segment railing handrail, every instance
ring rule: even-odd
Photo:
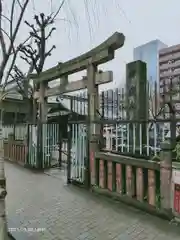
[[[113,153],[107,153],[99,151],[101,152],[95,152],[95,158],[101,159],[104,160],[121,164],[123,164],[137,167],[142,168],[150,169],[155,170],[160,170],[160,163],[157,162],[152,160],[145,160],[127,156]]]

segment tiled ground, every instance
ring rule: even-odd
[[[33,173],[18,166],[6,163],[7,188],[8,192],[7,201],[7,206],[9,223],[9,227],[45,228],[45,231],[39,233],[35,232],[18,233],[17,239],[46,240],[91,240],[95,239],[102,240],[130,240],[134,239],[139,240],[168,240],[172,239],[175,240],[180,239],[180,229],[171,225],[167,222],[134,209],[122,204],[113,203],[102,198],[72,186],[68,186],[64,184],[63,177],[57,178],[45,174]]]

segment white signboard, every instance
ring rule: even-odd
[[[180,184],[180,170],[173,170],[172,178],[174,183],[176,184]]]

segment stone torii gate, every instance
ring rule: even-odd
[[[41,123],[46,122],[47,114],[47,108],[46,106],[48,97],[55,96],[70,92],[76,91],[82,89],[87,88],[88,94],[88,116],[90,124],[88,128],[88,133],[96,133],[94,134],[90,134],[89,138],[89,148],[91,153],[97,152],[98,145],[98,141],[97,136],[100,136],[100,127],[96,123],[94,131],[93,123],[96,119],[97,111],[95,110],[99,109],[99,102],[98,85],[108,83],[113,81],[113,75],[112,71],[98,73],[98,65],[102,64],[114,59],[115,54],[115,50],[119,49],[124,45],[125,37],[122,33],[115,32],[112,36],[98,46],[86,53],[68,61],[63,63],[59,63],[58,65],[47,70],[38,75],[33,73],[30,77],[37,86],[37,84],[40,86],[38,91],[34,93],[34,97],[40,104],[40,119]],[[83,70],[87,70],[87,76],[82,78],[83,79],[73,82],[68,82],[68,75],[76,73]],[[60,85],[52,88],[48,88],[48,83],[60,77]],[[86,167],[87,175],[87,184],[90,184],[90,164],[89,160]],[[94,153],[90,156],[94,159]]]

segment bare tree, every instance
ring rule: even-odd
[[[147,95],[148,93],[148,111],[149,117],[151,120],[158,121],[158,119],[162,119],[163,118],[163,114],[164,106],[162,103],[162,100],[159,93],[157,85],[157,82],[153,82],[153,83],[148,82],[147,88],[148,90]],[[155,124],[151,123],[149,125],[149,131],[151,131],[154,125]],[[157,128],[157,125],[156,126]]]
[[[11,73],[9,75],[13,81],[17,83],[17,91],[23,98],[23,102],[24,100],[27,104],[28,109],[28,113],[25,120],[30,123],[33,112],[32,103],[33,105],[33,88],[29,83],[29,75],[32,71],[33,67],[32,65],[30,66],[27,74],[23,73],[18,67],[19,66],[15,65],[14,66]]]
[[[13,71],[13,68],[16,63],[16,59],[19,57],[19,53],[25,45],[26,43],[26,46],[31,46],[32,41],[31,40],[43,29],[37,28],[35,34],[34,30],[36,30],[32,28],[33,24],[29,24],[26,20],[25,22],[31,29],[30,35],[20,44],[19,45],[15,43],[16,38],[22,22],[24,15],[26,9],[30,0],[23,0],[25,1],[17,0],[12,0],[10,17],[7,16],[3,14],[3,1],[1,0],[0,1],[0,44],[3,56],[2,63],[0,61],[0,84],[3,88],[4,91],[6,86],[7,85],[9,80],[12,76],[11,72]],[[52,24],[58,15],[66,0],[62,0],[60,3],[58,8],[56,12],[49,15],[47,21],[45,28],[50,24],[50,20]],[[19,19],[18,17],[17,22],[17,23],[13,29],[15,7],[16,9],[16,5],[18,5],[20,9]],[[6,31],[8,30],[2,28],[2,20],[5,19],[9,24],[9,31]],[[34,71],[34,66],[30,68],[31,72]],[[41,61],[41,65],[43,65],[42,62],[44,61]],[[43,51],[43,47],[41,52],[42,53]],[[28,74],[26,73],[26,78]],[[39,16],[34,16],[37,17]]]
[[[31,44],[28,44],[20,46],[21,58],[29,65],[29,69],[27,74],[23,73],[18,66],[15,65],[13,69],[13,74],[10,74],[12,79],[16,81],[19,89],[19,93],[28,101],[30,108],[30,112],[29,116],[36,115],[36,111],[37,105],[33,98],[34,91],[39,87],[37,86],[31,86],[29,82],[29,75],[34,71],[39,74],[43,71],[44,65],[47,57],[51,56],[52,50],[56,48],[54,44],[48,51],[47,48],[47,42],[50,37],[55,29],[52,25],[54,24],[54,20],[57,14],[57,11],[55,14],[51,14],[46,17],[44,13],[41,13],[39,16],[35,15],[34,19],[36,24],[31,24],[25,20],[26,25],[30,28],[30,36],[32,40]],[[33,105],[34,107],[34,113],[33,115]],[[59,8],[58,11],[59,13]]]
[[[2,58],[0,62],[0,84],[2,84],[3,79],[5,72],[5,70],[9,62],[10,61],[11,61],[10,68],[13,68],[11,67],[15,62],[17,57],[17,53],[19,50],[19,46],[15,47],[15,43],[18,32],[23,19],[24,14],[30,0],[26,0],[21,2],[20,0],[12,0],[11,10],[10,13],[10,17],[4,15],[3,10],[4,5],[2,0],[0,0],[0,45],[2,54]],[[14,20],[14,16],[16,5],[19,5],[20,11],[19,16],[17,20],[17,22],[14,28],[13,27]],[[3,29],[2,25],[3,19],[6,19],[9,23],[9,31]],[[4,84],[6,84],[8,77],[6,77]],[[11,56],[13,56],[13,59],[11,59]]]
[[[170,130],[168,131],[172,133],[168,136],[171,138],[172,144],[175,140],[177,128],[176,123],[176,114],[179,114],[180,112],[175,103],[173,102],[179,101],[180,97],[180,80],[176,78],[174,82],[172,79],[168,79],[170,80],[164,85],[162,90],[161,93],[157,90],[157,83],[155,83],[153,87],[152,84],[149,89],[149,110],[150,118],[158,122],[158,119],[162,119],[167,120],[168,118],[168,122],[164,122],[164,126],[166,130]],[[153,126],[152,122],[149,126],[149,130],[151,130]]]
[[[4,3],[6,2],[2,0],[0,0],[0,46],[1,50],[0,71],[0,84],[2,85],[4,79],[5,81],[4,83],[5,85],[8,79],[5,75],[6,68],[10,65],[9,71],[8,69],[6,73],[10,73],[13,65],[16,61],[17,53],[19,50],[19,46],[15,47],[15,43],[19,29],[23,19],[24,14],[30,0],[21,1],[19,0],[12,0],[11,8],[10,11],[10,15],[9,17],[4,14],[5,7]],[[4,165],[4,161],[2,157],[0,159],[0,200],[1,198],[0,205],[0,239],[5,240],[3,239],[7,239],[7,226],[5,210],[5,201],[6,191],[5,182]],[[13,26],[16,20],[14,18],[15,10],[18,6],[19,6],[20,11],[14,28]],[[9,31],[8,31],[4,28],[3,27],[3,20],[7,20],[9,24]],[[2,100],[2,96],[0,96],[1,101]]]
[[[155,119],[160,118],[162,113],[163,108],[163,104],[162,106],[161,101],[159,93],[157,86],[157,82],[153,82],[155,83],[148,83],[148,94],[149,102],[148,100],[149,108],[149,117],[153,119]]]
[[[36,27],[32,24],[31,24],[26,21],[25,22],[31,29],[30,35],[34,40],[35,45],[33,48],[33,46],[29,44],[25,46],[22,46],[20,50],[23,54],[25,56],[21,56],[21,58],[27,62],[30,66],[33,66],[33,70],[35,70],[38,74],[42,72],[46,58],[51,55],[52,50],[56,47],[53,45],[46,53],[46,43],[49,38],[50,38],[52,33],[55,29],[55,27],[52,27],[48,33],[49,34],[46,34],[46,30],[48,26],[54,23],[54,19],[50,16],[52,15],[45,17],[44,13],[41,13],[40,16],[35,15],[35,22],[37,27]]]

